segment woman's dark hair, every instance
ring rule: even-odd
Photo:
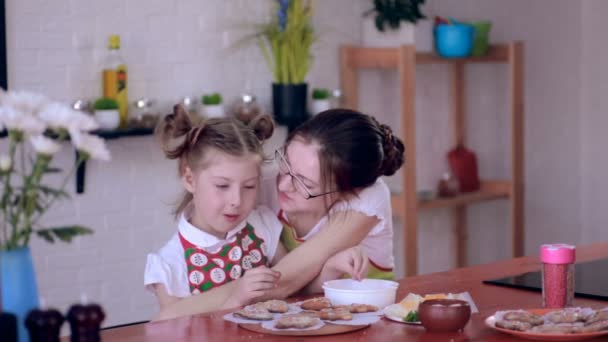
[[[262,142],[273,134],[274,124],[271,117],[267,115],[260,115],[251,120],[247,125],[233,118],[216,118],[204,120],[197,124],[193,124],[185,110],[181,105],[175,105],[172,114],[166,115],[156,128],[156,133],[160,140],[163,151],[168,159],[177,159],[180,177],[183,173],[186,166],[193,170],[198,170],[205,167],[204,162],[208,151],[212,148],[233,156],[243,156],[250,153],[260,155],[264,160]],[[179,215],[192,199],[192,194],[186,192],[176,209],[174,214]]]
[[[373,117],[353,110],[343,109],[330,109],[319,114],[296,128],[288,137],[286,146],[294,139],[318,145],[319,149],[318,153],[321,167],[321,183],[326,191],[337,191],[341,193],[352,193],[356,190],[370,186],[382,175],[391,176],[404,164],[404,144],[398,137],[394,136],[390,127],[380,123]]]

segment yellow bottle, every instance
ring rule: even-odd
[[[125,127],[127,122],[128,114],[127,78],[127,69],[123,59],[119,52],[120,46],[120,37],[117,35],[111,35],[109,38],[109,51],[104,64],[103,75],[103,96],[114,99],[118,102],[120,115],[121,127]]]

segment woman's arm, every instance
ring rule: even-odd
[[[376,216],[369,216],[357,211],[340,211],[331,215],[328,221],[317,234],[289,253],[272,268],[282,273],[276,288],[270,291],[264,298],[286,298],[302,288],[317,277],[326,261],[336,253],[359,244],[380,221]]]
[[[323,291],[322,285],[327,281],[339,279],[346,275],[350,276],[356,280],[362,280],[368,272],[369,259],[361,246],[356,246],[342,251],[329,258],[324,265],[320,274],[301,291],[303,295],[322,293]]]

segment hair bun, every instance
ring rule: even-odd
[[[164,152],[167,158],[172,159],[177,159],[187,150],[187,144],[182,141],[176,144],[176,139],[182,138],[191,132],[193,125],[187,113],[182,105],[178,104],[173,107],[173,113],[166,115],[160,122],[156,129],[156,133],[160,140]]]
[[[384,156],[380,172],[382,175],[389,176],[393,175],[403,164],[405,159],[405,147],[401,139],[393,135],[392,129],[388,125],[381,124],[380,126],[382,137],[382,145]]]
[[[263,114],[257,116],[250,121],[247,125],[249,127],[253,130],[256,136],[260,141],[264,141],[268,139],[272,136],[274,129],[274,121],[269,115]]]

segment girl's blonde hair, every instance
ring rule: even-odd
[[[213,148],[233,156],[244,156],[250,154],[256,154],[264,159],[262,143],[272,135],[274,128],[273,119],[267,115],[260,115],[253,119],[246,125],[234,118],[215,118],[204,120],[197,124],[193,124],[187,113],[181,105],[175,105],[172,114],[166,115],[156,128],[156,134],[160,140],[163,151],[167,159],[178,159],[178,169],[180,176],[184,173],[186,166],[193,170],[199,170],[205,167],[204,163],[209,150]],[[177,217],[192,200],[193,195],[186,191],[174,212]]]

